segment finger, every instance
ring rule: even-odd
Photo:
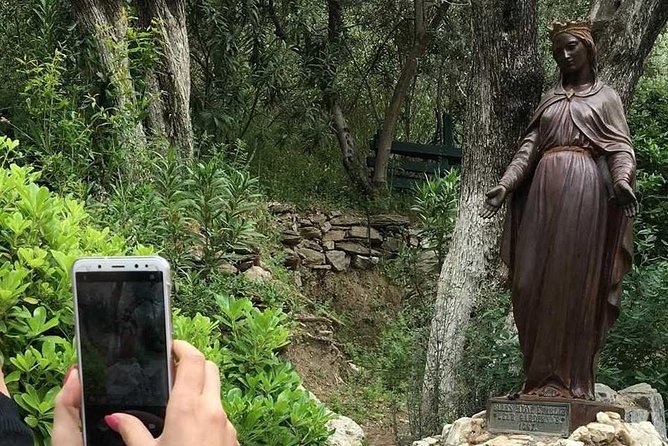
[[[633,218],[635,214],[634,208],[633,204],[630,204],[624,207],[624,211],[625,215],[629,218]]]
[[[222,407],[221,398],[221,384],[219,370],[215,363],[211,361],[206,361],[205,368],[205,381],[202,393],[210,407],[216,407],[214,408]]]
[[[56,397],[54,411],[54,420],[52,436],[52,445],[60,445],[76,446],[84,444],[80,430],[80,415],[81,393],[81,387],[78,369],[74,366],[66,376],[63,386],[61,390]]]
[[[113,430],[120,434],[126,446],[148,446],[156,443],[156,441],[142,422],[137,418],[131,415],[122,413],[116,413],[105,417],[106,424]]]
[[[2,370],[0,367],[0,393],[4,394],[4,395],[10,397],[9,392],[4,380],[4,375]]]
[[[173,350],[178,362],[176,370],[176,376],[174,384],[173,393],[177,398],[184,395],[193,396],[201,395],[203,390],[205,379],[205,369],[206,361],[204,355],[198,350],[190,344],[184,341],[173,341]]]

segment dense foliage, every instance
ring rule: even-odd
[[[100,230],[91,225],[90,218],[79,201],[54,195],[47,188],[38,185],[39,174],[28,167],[13,165],[0,167],[0,236],[2,240],[2,264],[0,268],[0,350],[4,356],[7,383],[24,414],[26,421],[35,431],[38,444],[44,444],[50,436],[54,398],[60,387],[64,373],[74,361],[75,353],[72,341],[73,329],[73,317],[69,274],[72,263],[79,256],[92,254],[117,255],[128,251],[121,237],[110,235],[108,229]],[[18,149],[18,143],[3,137],[0,141],[0,153],[5,155]]]

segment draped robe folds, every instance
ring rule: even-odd
[[[635,175],[635,158],[621,101],[614,90],[598,81],[590,90],[579,92],[565,91],[560,85],[544,95],[515,156],[499,184],[513,192],[504,234],[502,257],[511,270],[513,310],[524,357],[525,384],[522,393],[542,396],[593,399],[596,363],[607,334],[618,317],[622,278],[632,261],[632,224],[614,201],[613,184],[624,181],[633,186]]]

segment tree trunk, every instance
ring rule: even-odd
[[[333,73],[337,71],[335,66],[323,73],[321,88],[324,103],[330,115],[332,129],[336,137],[342,153],[344,168],[355,185],[366,193],[371,193],[372,189],[366,165],[360,161],[354,139],[347,122],[335,91],[334,78]],[[343,10],[339,0],[327,0],[328,12],[328,43],[334,49],[334,53],[338,53],[343,40]]]
[[[501,213],[492,221],[485,221],[479,215],[485,192],[495,185],[515,152],[517,140],[521,135],[539,98],[543,77],[537,47],[536,0],[473,0],[471,14],[473,67],[470,80],[468,101],[464,124],[462,179],[459,213],[450,247],[442,268],[427,354],[421,404],[422,434],[431,434],[440,430],[445,420],[454,415],[455,401],[456,366],[460,360],[465,340],[465,330],[476,298],[490,292],[498,283],[500,267],[498,243],[501,233]]]
[[[402,106],[417,72],[418,59],[424,55],[429,41],[429,33],[436,30],[444,18],[450,3],[443,3],[437,10],[435,16],[428,25],[426,15],[427,9],[425,0],[414,0],[415,10],[415,38],[413,46],[402,68],[389,105],[386,111],[383,123],[379,137],[374,172],[373,184],[376,191],[382,191],[387,189],[387,174],[391,147]]]
[[[631,102],[636,85],[642,73],[645,59],[651,51],[658,36],[665,27],[668,17],[668,0],[594,0],[592,4],[591,15],[599,32],[596,32],[600,74],[602,79],[617,91],[627,109]]]
[[[72,0],[74,12],[83,31],[91,35],[96,45],[100,60],[101,70],[113,88],[113,99],[117,114],[125,115],[121,125],[120,139],[119,143],[131,152],[145,145],[145,136],[141,123],[124,123],[124,119],[128,118],[133,121],[137,114],[134,85],[129,71],[128,48],[126,37],[128,24],[128,17],[126,8],[121,0]]]
[[[153,86],[155,99],[149,110],[149,124],[154,134],[163,134],[185,159],[193,156],[193,133],[190,110],[190,56],[186,20],[186,0],[137,0],[138,11],[144,26],[159,26],[162,44],[160,51],[160,69],[149,72],[149,85]]]
[[[342,153],[344,166],[352,181],[362,190],[368,193],[372,191],[371,184],[368,178],[368,171],[358,158],[355,142],[348,125],[340,105],[335,97],[330,97],[324,101],[328,104],[331,120],[332,129],[337,138],[338,143]]]

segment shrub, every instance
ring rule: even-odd
[[[261,217],[263,206],[256,179],[243,169],[229,166],[222,159],[215,157],[194,164],[182,161],[171,150],[164,156],[155,152],[147,163],[150,174],[144,182],[127,185],[120,181],[114,187],[110,197],[100,203],[97,218],[99,222],[110,222],[115,230],[131,238],[163,247],[163,256],[169,259],[176,268],[187,271],[196,270],[200,280],[216,272],[223,263],[238,260],[237,252],[256,252],[265,236],[259,232],[256,221]]]
[[[126,252],[125,242],[120,238],[110,235],[108,230],[99,230],[91,226],[89,217],[81,203],[73,199],[52,194],[49,190],[36,184],[40,176],[30,168],[12,165],[8,168],[0,167],[0,351],[4,356],[7,372],[7,383],[27,422],[34,429],[37,444],[44,444],[50,436],[54,398],[60,387],[64,373],[74,361],[75,351],[72,343],[73,319],[69,273],[71,265],[77,257],[90,254],[115,255]],[[4,137],[0,142],[0,154],[16,147],[16,143]]]
[[[430,240],[433,246],[426,247],[436,249],[439,259],[439,264],[442,264],[454,226],[457,213],[459,194],[460,175],[458,170],[453,169],[444,176],[438,175],[420,184],[416,192],[415,202],[411,209],[418,216],[421,234],[426,240]]]
[[[621,389],[642,382],[649,383],[663,394],[664,399],[668,397],[668,357],[666,353],[668,346],[668,333],[665,329],[668,322],[668,261],[664,260],[641,268],[635,268],[625,280],[622,301],[622,310],[619,320],[609,335],[599,366],[599,381],[617,389]]]
[[[310,397],[309,393],[301,387],[301,380],[291,365],[280,358],[276,352],[289,343],[289,331],[287,327],[287,317],[281,310],[267,309],[260,311],[247,299],[236,299],[220,294],[216,299],[220,314],[212,319],[198,314],[191,318],[177,314],[174,323],[176,337],[188,340],[205,353],[208,358],[220,364],[224,378],[223,385],[223,399],[228,415],[238,430],[240,443],[246,445],[323,445],[330,433],[324,424],[331,418],[324,407]]]

